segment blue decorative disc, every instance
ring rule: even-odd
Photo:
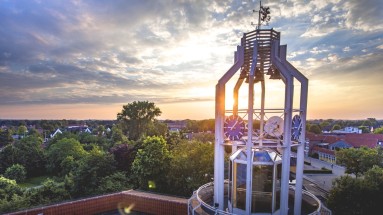
[[[302,121],[300,116],[299,115],[295,115],[292,120],[292,139],[295,140],[299,140],[302,130]]]

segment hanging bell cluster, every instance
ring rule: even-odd
[[[254,83],[257,83],[261,81],[264,81],[264,73],[260,67],[256,67],[254,79]],[[248,83],[249,83],[249,79],[247,75],[245,82]]]
[[[270,79],[274,80],[278,79],[282,79],[281,73],[279,71],[274,65],[271,65],[268,70],[266,74],[270,76]],[[259,67],[256,67],[254,79],[254,83],[257,83],[261,81],[264,81],[264,72],[262,71],[263,69]],[[245,80],[246,83],[249,83],[249,77],[247,76]]]

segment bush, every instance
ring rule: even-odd
[[[9,179],[15,180],[18,183],[25,181],[27,173],[25,167],[19,164],[15,164],[7,168],[4,174],[5,177]]]
[[[44,205],[59,202],[65,200],[70,199],[70,195],[69,193],[65,188],[64,183],[59,183],[51,179],[47,179],[42,185],[42,186],[37,187],[27,190],[25,194],[29,201],[31,205]]]
[[[324,168],[323,170],[323,168],[319,170],[305,170],[303,171],[305,175],[306,174],[332,174],[332,170],[329,170]]]
[[[313,153],[311,156],[312,158],[319,159],[319,154],[317,153]]]

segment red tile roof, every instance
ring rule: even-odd
[[[375,138],[381,141],[383,141],[383,134],[372,134],[368,133],[366,134],[348,134],[345,136],[350,137],[356,137],[371,138]]]
[[[322,134],[318,135],[311,133],[307,133],[306,136],[310,141],[319,141],[323,143],[327,143],[331,144],[336,142],[340,140],[343,140],[348,143],[354,147],[358,148],[362,146],[366,146],[367,147],[372,148],[376,147],[379,141],[383,141],[383,134],[348,134],[336,136],[328,135],[324,135]]]
[[[307,133],[306,135],[306,139],[307,138],[311,141],[319,141],[324,143],[328,143],[331,144],[336,142],[340,140],[341,140],[341,138],[337,136],[325,135],[319,134],[319,135],[311,133]]]
[[[335,152],[331,150],[328,149],[315,146],[313,149],[313,151],[321,152],[324,153],[332,155],[335,155]]]
[[[353,147],[358,148],[362,146],[367,146],[365,147],[373,148],[377,146],[378,140],[379,139],[373,138],[360,137],[354,136],[346,136],[345,140],[346,142],[351,144]]]

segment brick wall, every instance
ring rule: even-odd
[[[129,209],[150,214],[167,215],[180,215],[187,214],[187,199],[185,199],[143,192],[132,190],[90,198],[69,202],[52,205],[11,213],[13,215],[38,215],[36,214],[53,215],[59,214],[78,215],[95,214],[118,209],[123,210],[128,210]]]

